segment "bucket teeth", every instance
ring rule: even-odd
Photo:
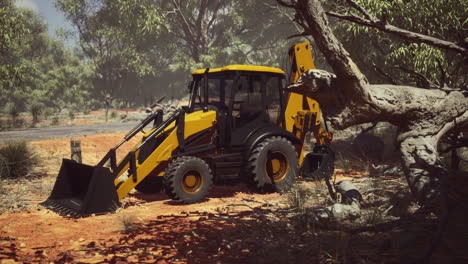
[[[76,210],[74,207],[69,205],[73,203],[71,201],[63,200],[47,200],[41,203],[42,206],[55,212],[64,217],[71,218],[79,218],[87,216],[82,214]]]

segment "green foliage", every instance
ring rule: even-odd
[[[25,25],[26,22],[22,13],[14,7],[12,1],[6,0],[2,0],[0,7],[0,54],[2,54],[0,57],[0,88],[7,86],[12,86],[22,78],[23,70],[19,62],[21,60],[20,51],[21,41],[26,33],[28,32]]]
[[[19,110],[16,104],[12,102],[8,102],[5,106],[4,110],[12,119],[16,119],[19,115]]]
[[[125,103],[131,106],[145,103],[145,98],[156,96],[179,97],[186,93],[185,87],[192,70],[207,67],[213,68],[231,64],[257,64],[287,68],[285,61],[288,46],[303,39],[288,40],[287,36],[299,33],[290,19],[293,11],[278,7],[275,0],[247,1],[236,0],[230,1],[205,1],[101,0],[57,0],[56,5],[77,30],[69,32],[62,30],[61,36],[78,34],[79,49],[73,51],[64,47],[63,42],[49,37],[45,21],[32,11],[15,7],[10,0],[3,0],[0,10],[0,105],[15,104],[18,112],[28,110],[26,102],[37,101],[54,108],[67,108],[71,105],[80,106],[79,109],[94,109],[105,106],[105,98],[109,97],[117,104]],[[467,69],[459,56],[422,44],[417,44],[395,38],[375,30],[342,21],[333,24],[336,34],[342,41],[360,67],[372,82],[389,82],[377,73],[373,64],[389,74],[395,79],[412,84],[416,82],[413,75],[398,70],[394,66],[412,69],[427,76],[435,83],[441,79],[440,67],[444,69],[447,85],[452,86],[466,86]],[[466,8],[462,1],[404,1],[400,0],[384,1],[357,0],[378,18],[386,17],[388,22],[402,28],[463,44],[467,34]],[[325,2],[329,9],[349,10],[349,6],[343,0]],[[322,56],[316,58],[318,67],[324,68]]]
[[[15,118],[17,119],[10,120],[8,121],[9,125],[9,128],[22,128],[26,126],[26,123],[24,119],[20,118]]]
[[[39,15],[30,10],[17,8],[8,0],[3,0],[0,6],[0,51],[2,55],[0,59],[0,104],[14,104],[17,112],[31,110],[30,106],[26,102],[36,101],[50,107],[61,108],[70,103],[77,103],[81,105],[89,105],[97,103],[92,100],[94,89],[93,78],[94,74],[87,62],[80,59],[76,53],[66,49],[61,41],[51,38],[48,34],[47,25]]]
[[[6,179],[7,178],[19,178],[28,175],[31,171],[38,163],[38,159],[35,153],[28,146],[24,140],[19,142],[15,142],[9,143],[5,146],[0,148],[0,178]]]
[[[87,108],[86,107],[83,111],[83,115],[89,115],[91,113],[91,109]]]
[[[52,108],[48,107],[44,107],[43,111],[41,111],[41,113],[44,119],[46,120],[54,114],[54,110]]]
[[[0,130],[7,130],[17,128],[22,128],[26,126],[24,119],[20,118],[14,118],[12,119],[8,119],[6,120],[0,119]]]
[[[142,78],[150,78],[155,76],[159,58],[147,53],[153,50],[157,43],[152,42],[155,38],[150,36],[149,29],[153,19],[150,1],[103,1],[98,5],[100,8],[96,10],[95,5],[87,1],[75,0],[60,0],[56,2],[57,6],[75,26],[80,28],[79,43],[84,56],[92,62],[92,70],[96,77],[94,81],[98,89],[100,101],[103,102],[106,96],[113,98],[132,98],[135,94],[135,90],[130,88]]]
[[[425,44],[420,44],[406,41],[377,30],[351,23],[338,20],[338,24],[334,22],[336,34],[343,42],[346,48],[351,51],[353,58],[372,82],[389,82],[378,73],[373,65],[387,73],[395,79],[405,83],[421,85],[420,80],[413,74],[406,73],[396,67],[402,67],[422,74],[430,79],[433,83],[442,84],[443,74],[445,74],[445,84],[451,87],[462,87],[468,83],[466,78],[468,71],[463,65],[463,57],[447,51]],[[388,1],[380,0],[376,1],[366,0],[357,0],[356,2],[361,5],[377,18],[384,19],[389,23],[400,28],[456,43],[463,47],[468,33],[467,29],[468,23],[466,16],[468,9],[463,1],[447,0],[425,1],[427,0],[411,1],[396,0]],[[343,6],[349,6],[342,0],[336,0],[333,5],[327,3],[331,8],[343,10]]]
[[[136,1],[117,0],[113,1],[59,0],[55,3],[74,26],[80,29],[80,47],[87,59],[93,62],[93,69],[97,74],[96,84],[103,100],[107,95],[117,101],[123,100],[143,103],[145,98],[162,95],[179,97],[185,93],[185,84],[190,77],[190,72],[199,68],[224,66],[230,64],[253,64],[279,66],[286,53],[288,46],[297,40],[287,41],[286,36],[297,32],[287,17],[273,8],[277,2],[273,0],[251,1],[181,1],[163,1],[155,2],[150,0]]]
[[[54,126],[59,124],[59,117],[56,115],[52,117],[51,124],[52,125]]]

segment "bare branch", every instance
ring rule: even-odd
[[[437,88],[438,86],[431,81],[425,76],[422,74],[411,69],[406,68],[402,66],[396,66],[395,68],[399,69],[405,72],[416,76],[422,83],[423,88]]]
[[[302,33],[291,35],[286,38],[289,39],[297,37],[303,37],[310,36],[311,34],[307,32],[302,32]]]
[[[452,42],[447,41],[439,39],[429,36],[402,29],[392,25],[379,20],[373,21],[356,16],[352,15],[346,15],[338,13],[332,12],[326,12],[327,15],[362,25],[378,29],[385,32],[389,33],[404,39],[419,43],[423,43],[443,49],[448,50],[454,51],[461,54],[466,57],[468,57],[468,50]]]
[[[379,73],[381,75],[388,81],[392,84],[395,85],[399,85],[399,82],[395,80],[394,79],[394,78],[380,68],[374,63],[373,62],[373,66],[377,73]]]
[[[192,25],[184,15],[179,5],[175,0],[172,1],[175,8],[175,10],[181,19],[182,21],[182,28],[184,32],[185,32],[187,36],[191,36],[191,38],[193,38],[195,34],[192,29]]]
[[[360,5],[358,4],[353,0],[347,0],[348,3],[354,8],[364,15],[368,20],[376,22],[378,20],[373,16],[364,8]]]
[[[291,4],[289,4],[282,0],[277,0],[277,3],[282,6],[290,8],[295,8],[295,4],[296,5],[293,1]]]

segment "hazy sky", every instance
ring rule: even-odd
[[[72,28],[71,24],[66,20],[62,13],[55,8],[54,4],[55,0],[15,0],[15,5],[19,7],[29,8],[35,11],[40,14],[43,18],[45,22],[49,25],[49,31],[51,35],[56,36],[55,33],[56,29],[61,27],[68,30]],[[71,39],[68,43],[68,45],[72,43]]]

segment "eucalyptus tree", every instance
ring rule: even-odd
[[[303,35],[312,35],[337,77],[327,76],[331,87],[321,89],[313,94],[323,106],[331,104],[340,106],[330,115],[333,126],[338,129],[369,122],[386,121],[398,127],[398,140],[403,162],[403,166],[408,183],[417,201],[429,209],[446,216],[449,202],[457,204],[461,201],[453,200],[449,201],[448,183],[457,178],[451,177],[455,174],[443,166],[438,149],[438,144],[443,137],[452,131],[468,127],[468,93],[464,87],[450,87],[446,86],[423,88],[406,85],[396,85],[390,84],[372,85],[351,58],[350,54],[335,36],[331,28],[327,15],[341,17],[336,11],[325,12],[319,0],[302,0],[286,2],[279,0],[282,5],[293,9],[296,13],[296,20],[303,29]],[[454,51],[459,60],[467,60],[467,51],[465,47],[449,40],[439,39],[421,33],[408,31],[391,25],[388,18],[378,18],[355,1],[347,0],[349,4],[362,19],[370,21],[369,25],[400,38],[416,43],[425,43],[438,48],[445,52]],[[307,83],[303,83],[303,87],[307,87]]]
[[[47,25],[39,15],[32,10],[15,7],[12,1],[4,0],[0,4],[0,54],[0,105],[9,105],[20,111],[35,109],[34,112],[37,120],[37,113],[43,110],[38,108],[48,107],[61,108],[76,105],[89,105],[92,101],[92,85],[86,63],[80,60],[73,51],[64,46],[63,42],[50,36],[47,30]]]
[[[239,64],[246,63],[279,66],[279,61],[284,55],[290,42],[287,38],[288,34],[296,32],[288,18],[277,11],[276,2],[272,0],[252,1],[191,0],[187,1],[173,0],[158,1],[146,0],[141,1],[105,0],[57,0],[57,6],[74,25],[79,36],[80,46],[87,57],[93,62],[97,78],[101,84],[103,96],[126,98],[138,96],[149,97],[156,91],[179,95],[190,71],[198,68],[222,66],[228,64]]]
[[[4,105],[13,92],[13,87],[19,83],[24,73],[23,69],[21,66],[21,41],[23,37],[27,32],[22,12],[16,8],[15,8],[11,0],[1,0],[0,3],[0,103]]]
[[[337,0],[324,3],[337,36],[348,50],[353,50],[353,58],[370,80],[377,82],[388,82],[396,84],[408,83],[422,87],[436,86],[463,87],[468,86],[468,69],[463,67],[465,58],[458,55],[460,50],[455,47],[451,49],[450,44],[444,47],[444,42],[456,43],[459,47],[466,47],[466,38],[468,34],[466,14],[468,10],[465,1],[447,0],[423,1],[409,1],[399,0],[383,1],[355,0],[355,5],[364,8],[370,16],[361,16],[360,12],[348,5],[346,0]],[[423,38],[417,41],[415,33],[423,34],[435,38],[427,41]],[[398,30],[389,30],[387,24],[393,26]]]

